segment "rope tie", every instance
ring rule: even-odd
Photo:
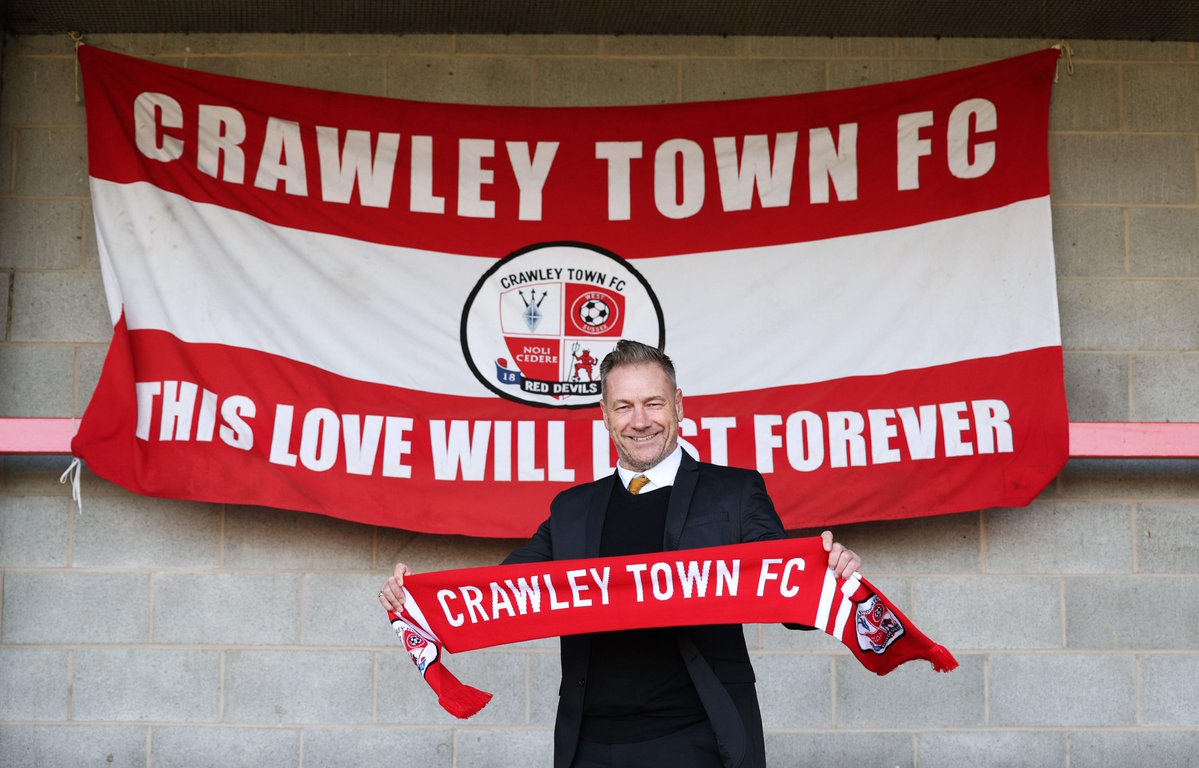
[[[1075,70],[1073,58],[1074,54],[1074,50],[1071,44],[1065,39],[1050,47],[1063,52],[1066,65],[1066,70],[1069,75],[1073,76]],[[1055,66],[1055,70],[1054,83],[1059,82],[1058,71]]]
[[[84,43],[83,35],[71,30],[68,35],[74,46],[76,53],[74,68],[74,85],[75,103],[82,103],[79,80],[78,50]]]
[[[70,464],[60,477],[60,484],[71,483],[72,500],[77,504],[79,514],[82,514],[81,475],[82,467],[81,460],[77,457],[72,460]]]

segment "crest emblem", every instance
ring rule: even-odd
[[[882,600],[878,595],[873,595],[856,607],[856,630],[860,650],[881,654],[905,632],[903,625],[895,614]]]
[[[401,641],[420,673],[424,676],[429,666],[436,662],[439,654],[437,645],[428,641],[425,637],[416,631],[404,620],[397,618],[392,623],[394,632]]]
[[[660,347],[665,335],[661,308],[648,282],[629,262],[608,251],[587,244],[565,242],[533,245],[503,258],[484,274],[466,300],[462,315],[461,342],[466,362],[481,383],[504,398],[536,406],[576,408],[597,404],[600,398],[599,363],[621,338],[632,338]]]

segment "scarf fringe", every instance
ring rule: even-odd
[[[460,719],[468,719],[483,709],[494,696],[490,693],[464,684],[441,663],[437,663],[428,669],[425,676],[426,680],[438,695],[438,702],[447,712]]]
[[[928,660],[932,665],[935,671],[945,673],[953,671],[959,667],[959,663],[949,650],[941,645],[935,645],[929,653]]]

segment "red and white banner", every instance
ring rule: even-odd
[[[1067,422],[1050,221],[1047,133],[1054,50],[912,81],[835,92],[723,102],[611,108],[514,108],[418,103],[267,84],[159,65],[85,46],[80,50],[87,100],[91,186],[102,266],[115,334],[101,380],[72,448],[98,474],[144,494],[299,509],[409,530],[515,537],[530,534],[559,490],[612,473],[614,458],[598,412],[598,362],[621,336],[663,345],[676,362],[685,396],[684,446],[704,460],[758,469],[789,528],[1027,504],[1057,474],[1067,458]]]

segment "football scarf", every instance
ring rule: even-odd
[[[936,671],[949,672],[959,665],[950,652],[924,635],[894,604],[858,573],[837,580],[827,566],[827,555],[818,536],[631,556],[557,561],[433,572],[408,576],[404,580],[405,605],[400,614],[388,612],[392,627],[445,710],[460,718],[468,718],[486,706],[492,695],[464,684],[443,666],[442,651],[459,652],[551,636],[668,626],[780,622],[814,627],[840,640],[866,668],[883,676],[905,662],[927,659]]]

